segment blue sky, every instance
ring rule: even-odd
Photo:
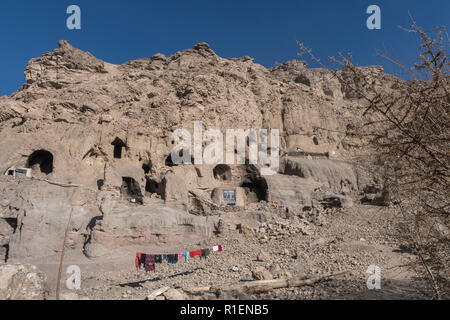
[[[307,0],[279,0],[275,1],[233,0],[222,1],[208,0],[130,0],[126,1],[110,0],[53,0],[2,0],[0,4],[0,32],[2,46],[0,52],[0,95],[10,94],[18,89],[25,81],[23,71],[28,60],[56,48],[58,40],[66,39],[74,46],[90,52],[100,59],[117,64],[133,59],[150,56],[158,52],[168,55],[191,47],[198,42],[208,42],[213,50],[222,57],[238,57],[247,55],[255,58],[255,62],[270,67],[277,63],[297,58],[298,48],[295,40],[303,41],[323,61],[339,52],[352,52],[355,63],[362,65],[384,65],[386,72],[394,73],[396,69],[387,62],[375,56],[374,49],[385,49],[392,55],[407,63],[412,63],[416,52],[417,43],[412,35],[400,30],[398,25],[409,26],[408,10],[412,13],[417,22],[426,29],[448,24],[450,20],[450,1],[446,0]],[[67,30],[66,25],[66,7],[76,3],[81,9],[81,30]],[[381,8],[381,30],[369,30],[366,26],[366,8],[373,3]]]

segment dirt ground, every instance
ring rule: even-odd
[[[217,298],[236,299],[414,299],[426,298],[422,292],[423,282],[407,265],[415,258],[399,246],[394,240],[396,213],[390,208],[357,204],[347,209],[330,209],[324,212],[321,225],[309,223],[307,232],[298,232],[286,226],[280,233],[265,240],[263,235],[250,232],[240,232],[236,227],[237,222],[250,226],[257,226],[284,224],[288,226],[303,219],[298,217],[299,212],[294,211],[291,220],[286,220],[282,213],[268,205],[257,204],[243,212],[229,212],[221,214],[225,226],[222,233],[203,242],[186,245],[167,245],[120,248],[106,257],[90,260],[72,252],[67,252],[64,263],[64,270],[70,265],[78,265],[81,270],[81,290],[69,291],[64,282],[68,276],[63,272],[62,293],[74,292],[86,299],[143,299],[155,290],[165,286],[178,289],[199,286],[212,286],[216,288],[252,280],[252,270],[258,266],[263,266],[269,271],[274,279],[298,276],[309,277],[325,273],[346,270],[345,274],[333,277],[310,286],[296,288],[276,289],[269,293],[248,295],[243,293]],[[156,264],[156,271],[150,272],[136,269],[134,263],[136,251],[159,254],[181,252],[211,247],[222,244],[223,251],[213,253],[205,259],[194,258],[185,263],[184,258],[176,264]],[[50,299],[54,299],[59,255],[35,261],[27,261],[36,265],[48,275]],[[370,275],[367,270],[371,264],[381,268],[381,290],[368,290],[367,280]],[[266,261],[258,261],[257,256],[263,250],[271,257]],[[202,295],[191,296],[187,299],[205,299]]]

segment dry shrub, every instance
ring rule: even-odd
[[[439,28],[432,31],[434,37],[418,26],[411,17],[412,24],[410,28],[404,30],[417,36],[420,41],[417,63],[411,68],[407,68],[384,53],[377,54],[395,63],[404,73],[404,79],[374,73],[353,64],[350,56],[341,55],[330,60],[339,66],[331,71],[338,78],[347,97],[357,100],[362,107],[357,116],[361,117],[361,125],[346,133],[361,140],[364,157],[360,157],[361,163],[383,177],[385,202],[398,209],[402,217],[398,225],[398,238],[418,259],[415,265],[429,281],[426,293],[437,299],[450,298],[449,259],[449,242],[450,232],[449,201],[450,189],[449,180],[450,147],[449,130],[450,120],[449,113],[450,99],[447,49],[449,42],[445,28]],[[304,45],[299,43],[302,54],[307,54],[315,61],[324,67]]]

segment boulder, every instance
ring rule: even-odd
[[[311,179],[322,184],[324,186],[331,189],[334,193],[348,193],[358,191],[358,182],[356,170],[354,168],[351,164],[341,161],[326,159],[316,159],[310,160],[306,158],[296,157],[289,157],[286,162],[284,173],[290,175],[295,175],[307,179]]]
[[[265,262],[270,261],[271,257],[269,253],[265,251],[262,251],[258,254],[257,259],[258,261]]]
[[[173,289],[173,288],[164,292],[163,295],[166,299],[167,300],[186,300],[187,298],[186,294],[176,289]]]
[[[172,208],[164,207],[160,207],[152,208],[144,206],[127,206],[122,207],[117,207],[109,216],[107,221],[96,220],[94,225],[90,232],[89,240],[85,245],[84,253],[89,257],[97,257],[102,256],[110,250],[113,250],[120,246],[168,243],[187,243],[201,240],[206,237],[212,236],[214,231],[214,226],[218,221],[218,217],[209,217],[192,215]]]
[[[46,287],[46,278],[45,274],[39,271],[36,266],[31,265],[13,264],[7,264],[3,265],[0,265],[0,300],[45,300],[48,293]]]
[[[266,269],[264,267],[258,266],[259,267],[255,267],[252,271],[252,276],[254,280],[272,280],[273,278],[270,272]]]

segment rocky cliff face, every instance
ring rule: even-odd
[[[217,209],[209,202],[212,188],[224,186],[243,186],[259,200],[282,201],[305,205],[318,183],[335,192],[346,193],[361,190],[359,174],[346,164],[342,172],[336,163],[329,170],[316,163],[313,170],[305,161],[315,161],[310,155],[326,155],[332,152],[340,160],[347,159],[358,142],[347,136],[347,129],[359,121],[355,111],[361,105],[328,70],[308,69],[303,61],[290,61],[269,69],[257,64],[249,57],[227,59],[218,57],[206,42],[167,57],[161,54],[117,65],[104,62],[60,40],[59,48],[30,60],[25,69],[26,83],[9,97],[0,97],[0,173],[6,173],[9,168],[31,167],[33,179],[5,176],[0,179],[3,189],[15,190],[3,195],[1,219],[8,219],[9,227],[1,222],[0,247],[6,255],[19,257],[42,256],[56,251],[69,207],[74,206],[71,193],[74,188],[84,201],[76,204],[78,210],[71,229],[72,247],[82,249],[94,237],[112,240],[112,236],[92,237],[92,231],[103,232],[108,220],[101,207],[109,195],[118,203],[128,200],[142,202],[149,210],[168,205],[181,212],[210,212]],[[303,150],[304,162],[286,161],[289,175],[263,182],[248,166],[231,166],[229,179],[218,178],[211,165],[173,167],[167,160],[173,147],[170,137],[174,129],[183,128],[193,131],[194,121],[202,121],[203,129],[280,129],[281,154]],[[117,206],[107,210],[115,226],[107,231],[120,234],[119,243],[129,243],[125,238],[136,237],[128,232],[129,222],[120,224],[115,214],[122,215],[135,209]],[[190,222],[192,234],[203,237],[211,233],[207,223],[195,219]],[[292,182],[299,191],[280,193],[276,186],[289,186],[281,181],[292,176],[306,183],[304,187]],[[383,86],[389,86],[389,79],[379,67],[365,67]],[[177,220],[173,212],[168,219],[172,225]],[[22,203],[14,210],[9,203]],[[332,172],[332,179],[326,178],[327,172]],[[152,234],[156,233],[154,225],[150,227]],[[135,214],[143,212],[140,206]]]

